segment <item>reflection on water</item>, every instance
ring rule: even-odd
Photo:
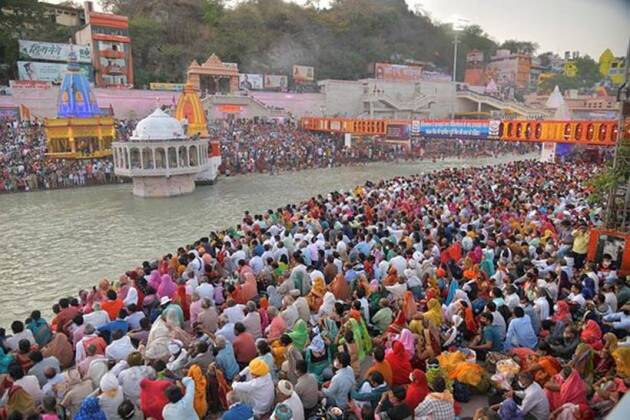
[[[365,166],[312,170],[276,175],[249,175],[220,179],[216,185],[200,187],[193,194],[173,199],[145,199],[132,196],[130,184],[66,190],[0,195],[0,286],[3,292],[0,296],[0,325],[7,327],[12,320],[24,318],[35,308],[49,315],[52,303],[64,295],[76,294],[80,288],[92,287],[101,277],[113,278],[146,259],[156,258],[208,233],[237,223],[245,209],[258,212],[307,199],[311,196],[339,189],[348,189],[365,181],[413,174],[447,166],[464,165],[463,161],[447,160],[443,162],[382,163]],[[508,159],[476,159],[474,164],[489,164]]]

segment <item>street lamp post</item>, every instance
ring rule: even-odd
[[[457,66],[457,59],[458,47],[459,39],[458,37],[459,31],[455,30],[454,45],[453,67],[453,82],[457,82],[456,78]]]
[[[454,96],[451,102],[451,119],[454,119],[456,103],[457,93],[457,61],[459,38],[459,31],[464,29],[468,24],[470,20],[460,17],[455,17],[453,20],[454,40],[453,63],[453,70],[452,77],[455,88]]]

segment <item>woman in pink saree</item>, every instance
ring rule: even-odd
[[[158,297],[160,298],[167,297],[172,298],[175,293],[177,289],[177,285],[173,281],[170,275],[166,274],[161,277],[161,282],[157,290]]]
[[[587,386],[580,376],[579,371],[566,367],[559,374],[555,375],[551,381],[545,385],[545,390],[549,401],[550,411],[552,411],[552,418],[556,416],[562,416],[563,419],[572,414],[574,419],[585,420],[592,419],[593,415],[589,407],[589,403],[587,397]],[[579,410],[574,410],[574,406],[579,407]]]

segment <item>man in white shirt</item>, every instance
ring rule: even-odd
[[[491,301],[486,305],[487,311],[493,314],[493,320],[492,325],[497,326],[500,334],[501,339],[504,340],[506,336],[507,328],[506,322],[502,314],[498,312],[496,304]]]
[[[245,316],[244,312],[245,306],[236,303],[233,299],[229,298],[226,303],[227,303],[227,308],[223,311],[223,315],[225,315],[230,323],[234,323],[241,322]]]
[[[304,410],[302,402],[300,398],[294,390],[292,383],[286,380],[279,380],[277,387],[277,398],[278,404],[284,404],[290,408],[292,413],[292,420],[304,420]]]
[[[201,300],[206,299],[207,299],[212,302],[214,302],[214,286],[209,282],[211,281],[207,280],[201,283],[195,290]]]
[[[404,270],[407,269],[407,262],[405,258],[404,257],[400,255],[396,255],[396,256],[392,258],[389,262],[390,262],[390,266],[396,269],[397,270],[397,274],[399,277],[403,275],[404,274]]]
[[[107,323],[110,322],[109,317],[107,312],[101,309],[100,303],[94,303],[93,308],[93,312],[83,315],[84,324],[90,324],[97,329]]]
[[[571,292],[568,297],[569,300],[573,303],[577,304],[582,308],[586,305],[586,301],[584,297],[581,293],[581,286],[577,284],[573,284],[571,287]]]
[[[537,292],[537,297],[534,301],[534,312],[537,314],[538,318],[541,322],[549,318],[550,314],[550,309],[548,301],[546,297],[546,293],[544,288],[539,288]]]
[[[289,296],[285,296],[282,301],[283,305],[283,310],[281,314],[285,321],[288,329],[291,329],[295,323],[299,318],[299,313],[297,309],[293,304],[295,300]]]
[[[257,275],[261,272],[264,267],[264,262],[261,256],[254,255],[251,259],[250,258],[249,264],[254,274]]]
[[[30,329],[25,329],[24,324],[20,321],[14,321],[11,325],[13,336],[9,337],[6,341],[6,345],[13,351],[17,351],[19,347],[19,342],[24,339],[28,340],[32,345],[36,343],[33,335]]]
[[[216,332],[216,335],[220,335],[230,342],[234,340],[235,336],[234,329],[235,323],[229,321],[225,314],[222,314],[218,319],[219,328]]]
[[[521,372],[518,376],[518,385],[525,390],[523,391],[517,391],[513,393],[522,399],[522,403],[518,406],[524,416],[530,415],[539,420],[547,420],[550,415],[549,401],[543,389],[538,383],[534,381],[531,373],[527,372]]]
[[[136,350],[134,347],[129,336],[123,334],[121,330],[115,330],[112,335],[112,342],[107,347],[105,353],[108,358],[113,359],[117,361],[126,360],[127,356],[132,352]]]
[[[11,363],[8,368],[8,372],[15,385],[22,387],[33,399],[36,407],[42,402],[42,391],[37,378],[33,375],[25,375],[21,366],[17,363]]]
[[[268,366],[262,359],[256,358],[250,362],[248,366],[252,379],[244,382],[233,382],[232,388],[237,394],[241,400],[252,408],[256,416],[261,416],[270,412],[273,407],[274,397],[274,386]]]

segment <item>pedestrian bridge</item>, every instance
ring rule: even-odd
[[[400,120],[303,117],[299,122],[304,130],[348,134],[358,136],[383,136],[389,139],[408,140],[412,137],[427,139],[447,138],[467,140],[492,140],[543,143],[560,143],[602,146],[614,146],[618,132],[618,122],[614,120],[496,120]],[[630,134],[630,125],[624,129]]]

